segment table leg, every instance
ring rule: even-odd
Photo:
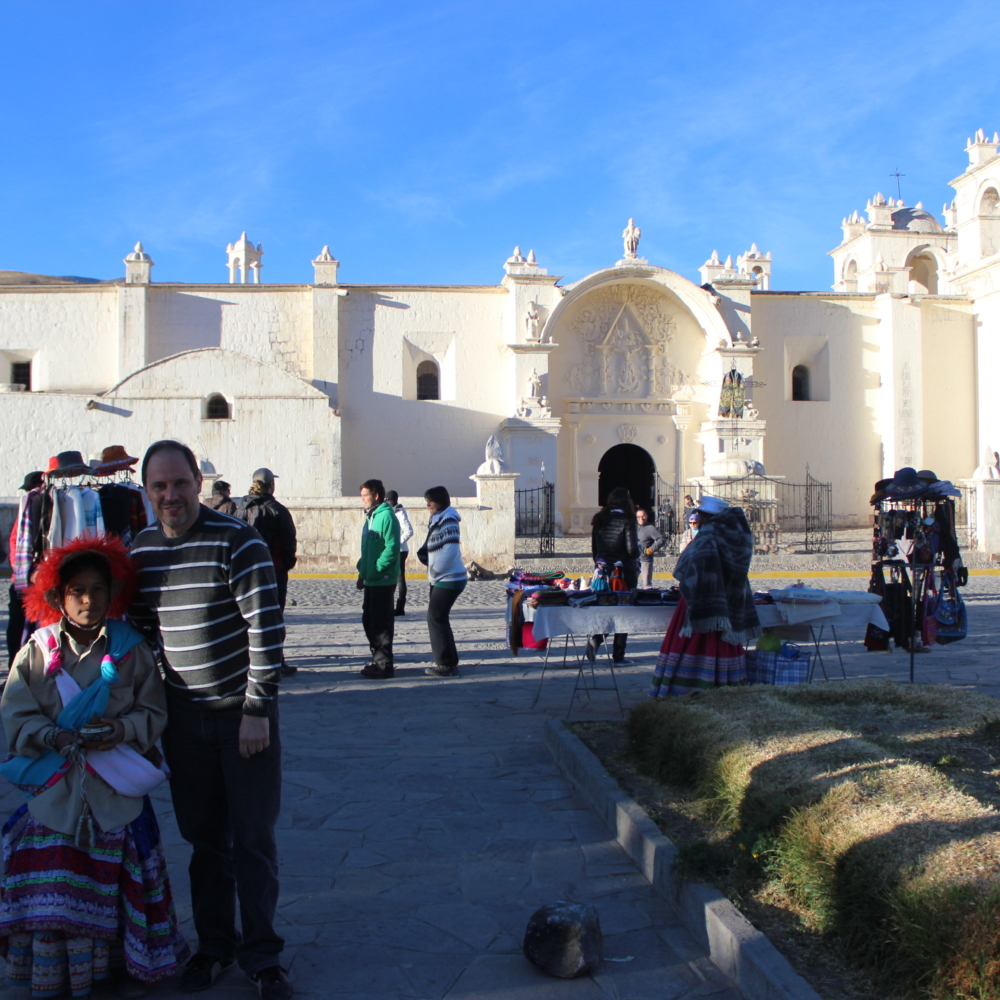
[[[824,679],[829,680],[824,663],[819,646],[819,641],[816,635],[814,627],[810,623],[810,631],[813,641],[815,653],[823,673]],[[814,671],[814,665],[811,665],[808,680],[810,684]],[[820,625],[820,636],[822,636],[824,626]]]
[[[839,645],[839,641],[835,631],[835,627],[831,622],[831,631],[833,635],[839,663],[842,673],[843,679],[847,681],[846,672],[842,658],[842,654]]]
[[[546,645],[545,656],[538,686],[533,700],[530,707],[533,709],[536,705],[540,695],[542,684],[548,664],[552,641],[550,637],[549,641]],[[565,665],[565,643],[564,645],[564,667]]]

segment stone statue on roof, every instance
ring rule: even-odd
[[[631,259],[637,258],[637,251],[639,242],[641,235],[641,229],[634,225],[634,220],[630,218],[627,225],[622,234],[626,258]]]

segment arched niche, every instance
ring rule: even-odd
[[[608,496],[614,488],[626,487],[636,507],[652,507],[655,499],[655,479],[656,467],[652,456],[642,447],[627,442],[612,447],[605,452],[599,463],[598,502],[603,507],[607,502]]]

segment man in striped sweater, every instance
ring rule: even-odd
[[[182,974],[180,988],[191,993],[206,989],[237,960],[265,1000],[285,1000],[292,989],[278,962],[284,943],[272,928],[278,894],[277,857],[274,830],[280,807],[281,767],[278,722],[278,689],[285,631],[270,553],[258,532],[235,518],[209,509],[198,502],[202,478],[192,451],[176,441],[159,441],[149,447],[142,463],[142,480],[159,521],[136,536],[131,552],[139,570],[139,595],[130,615],[135,625],[157,641],[162,652],[168,698],[168,725],[163,742],[171,777],[171,792],[180,831],[194,849],[189,871],[198,950]],[[236,929],[236,896],[240,904],[242,933]]]

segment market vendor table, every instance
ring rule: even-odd
[[[597,688],[593,662],[590,667],[592,685],[588,685],[583,656],[577,649],[576,638],[598,634],[665,634],[677,606],[591,605],[577,608],[558,605],[532,608],[533,634],[537,640],[564,636],[563,666],[567,666],[568,648],[572,642],[577,663],[577,674],[567,718],[582,681],[585,692]],[[828,676],[819,649],[824,629],[829,625],[840,658],[839,643],[836,629],[866,627],[869,623],[888,631],[888,624],[878,603],[841,604],[831,600],[817,603],[779,603],[757,606],[756,610],[762,626],[788,638],[796,638],[796,630],[808,632],[824,676]],[[615,693],[622,709],[609,643],[605,643],[605,652]],[[532,707],[537,703],[549,659],[551,642],[546,648],[541,677]],[[841,658],[841,670],[846,677]]]

